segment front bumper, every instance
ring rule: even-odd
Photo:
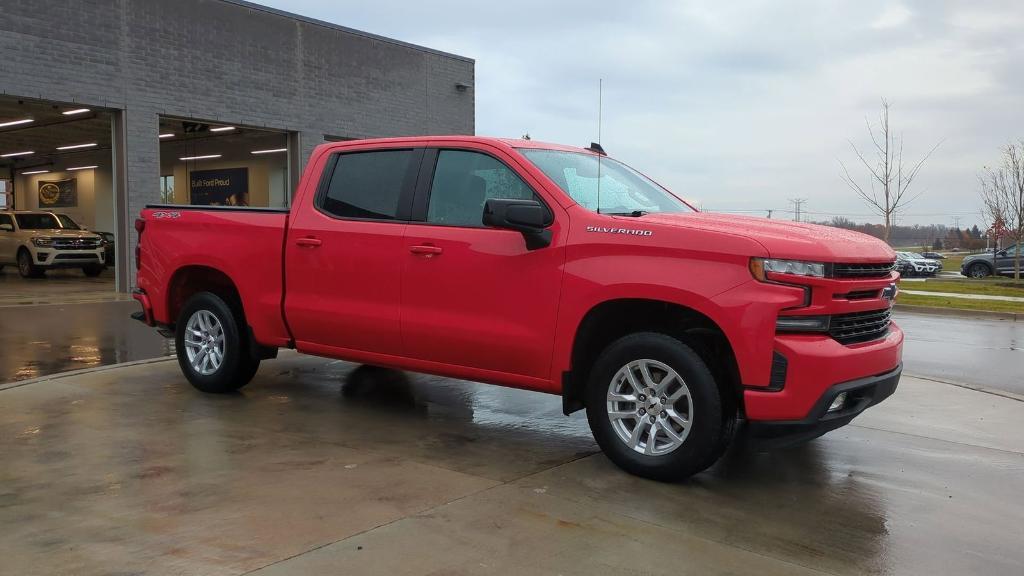
[[[791,443],[812,439],[847,424],[868,408],[882,401],[894,393],[898,385],[902,370],[902,364],[891,371],[878,375],[845,382],[831,386],[818,400],[808,415],[804,418],[797,420],[767,421],[747,421],[747,433],[751,438],[782,443]],[[834,412],[827,412],[830,405],[843,391],[848,395],[843,408]]]
[[[106,255],[103,247],[87,250],[64,250],[52,248],[44,248],[40,247],[30,251],[37,266],[48,269],[61,268],[75,268],[90,265],[106,265]]]

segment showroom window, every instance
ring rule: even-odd
[[[399,202],[415,155],[413,150],[388,150],[382,151],[345,154],[339,156],[326,194],[319,207],[333,215],[344,218],[393,220],[398,218]]]
[[[290,202],[289,174],[291,173],[288,132],[191,119],[161,117],[159,121],[160,171],[160,185],[161,201],[165,203],[211,206],[241,206],[287,208]]]

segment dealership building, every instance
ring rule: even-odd
[[[471,59],[236,0],[5,0],[0,32],[0,209],[43,209],[67,215],[90,230],[114,233],[115,255],[110,288],[127,292],[132,282],[133,219],[147,203],[288,207],[298,177],[313,148],[326,141],[397,135],[474,133],[474,63]]]

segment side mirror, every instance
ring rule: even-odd
[[[13,224],[9,224],[5,223],[6,224],[0,224],[0,231],[14,232]]]
[[[997,257],[1006,257],[1007,255],[1007,251],[1005,250],[1001,250],[997,252]]]
[[[490,227],[514,230],[523,234],[528,250],[534,250],[550,245],[552,238],[552,232],[546,228],[553,222],[548,211],[541,203],[533,200],[489,199],[485,203],[483,215],[483,224]]]

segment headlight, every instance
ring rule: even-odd
[[[779,316],[777,319],[776,330],[779,332],[823,332],[829,330],[830,316]]]
[[[31,242],[37,247],[48,247],[52,246],[53,239],[46,237],[32,237]]]
[[[787,274],[792,275],[812,277],[825,277],[825,264],[821,263],[789,260],[754,258],[751,259],[750,268],[752,273],[755,278],[761,281],[765,281],[767,273]]]

